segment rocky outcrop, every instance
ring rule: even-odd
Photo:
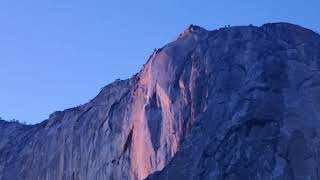
[[[173,42],[154,52],[139,73],[131,79],[116,81],[102,89],[98,96],[85,105],[53,113],[48,120],[36,125],[25,125],[0,121],[0,179],[54,180],[61,179],[83,180],[90,179],[183,179],[250,180],[320,180],[320,136],[320,78],[319,74],[320,60],[320,36],[312,31],[295,25],[284,23],[272,23],[260,27],[248,26],[222,28],[218,30],[208,31],[200,27],[192,25]]]

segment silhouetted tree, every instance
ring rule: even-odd
[[[19,121],[18,120],[13,118],[14,119],[9,120],[9,122],[19,123]]]

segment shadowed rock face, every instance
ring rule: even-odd
[[[42,180],[133,179],[174,179],[257,180],[320,180],[320,36],[314,32],[295,25],[285,23],[265,24],[260,27],[248,26],[224,28],[211,31],[192,25],[173,42],[154,52],[139,73],[131,79],[115,82],[103,88],[99,95],[85,105],[52,114],[49,119],[39,124],[30,126],[0,121],[0,180]]]

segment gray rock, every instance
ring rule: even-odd
[[[320,82],[320,36],[310,30],[287,23],[274,23],[256,27],[252,26],[230,27],[212,31],[208,31],[200,27],[192,25],[173,42],[154,52],[139,73],[131,79],[116,81],[102,89],[98,96],[85,105],[53,113],[48,120],[36,125],[25,125],[0,121],[0,180],[42,180],[133,179],[174,179],[257,180],[319,180],[320,168]]]

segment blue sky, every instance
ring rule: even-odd
[[[320,32],[320,0],[280,0],[276,1],[266,0],[223,0],[186,1],[166,0],[157,1],[147,0],[128,1],[88,0],[0,0],[0,117],[7,119],[13,118],[30,123],[36,123],[46,119],[50,113],[87,102],[99,92],[100,88],[118,78],[125,79],[138,72],[154,49],[162,46],[171,41],[190,24],[196,24],[211,30],[227,25],[261,25],[268,22],[292,22]]]

